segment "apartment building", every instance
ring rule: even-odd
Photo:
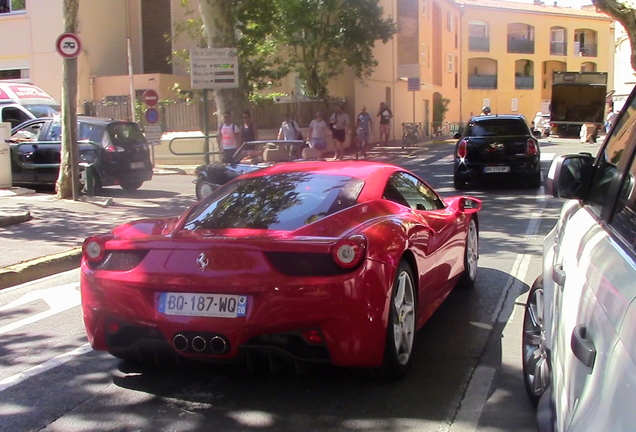
[[[379,63],[372,75],[363,81],[355,79],[352,73],[347,73],[330,83],[330,93],[346,100],[350,111],[357,112],[363,104],[374,114],[380,102],[387,101],[394,114],[394,136],[400,136],[399,125],[406,122],[447,123],[466,121],[488,104],[495,113],[520,113],[531,119],[538,110],[547,111],[550,99],[552,71],[607,71],[612,84],[614,75],[614,22],[608,17],[593,10],[581,10],[561,7],[554,3],[513,3],[501,0],[379,0],[384,12],[398,23],[398,33],[388,44],[376,43],[375,56]],[[147,89],[157,90],[161,98],[174,98],[173,85],[189,90],[190,82],[186,64],[167,61],[172,51],[195,46],[184,37],[174,42],[166,39],[165,35],[174,35],[174,23],[184,20],[185,10],[179,0],[80,0],[78,35],[82,42],[82,52],[78,59],[78,103],[87,100],[122,100],[133,90],[137,95]],[[57,98],[61,95],[62,59],[55,49],[55,40],[63,31],[62,0],[4,0],[0,9],[0,28],[4,34],[12,35],[10,44],[0,45],[0,79],[18,79],[35,83]],[[299,94],[295,77],[289,77],[276,90]],[[196,10],[196,0],[191,5]]]
[[[536,1],[532,4],[510,2],[499,0],[456,0],[462,10],[461,75],[461,120],[469,119],[472,114],[478,114],[483,106],[489,105],[494,113],[520,113],[531,119],[537,111],[549,112],[553,71],[570,71],[607,72],[609,78],[608,87],[612,88],[614,72],[614,20],[594,10],[558,7],[558,1],[549,4]]]
[[[131,86],[130,68],[133,74],[133,89],[142,91],[149,88],[159,91],[161,97],[173,97],[169,89],[176,82],[189,86],[189,77],[184,65],[168,63],[168,59],[173,49],[184,48],[188,41],[173,44],[165,39],[164,34],[172,35],[172,22],[182,18],[183,10],[178,0],[80,0],[78,14],[78,35],[82,44],[82,51],[78,59],[78,102],[129,95]],[[6,0],[0,8],[0,28],[3,35],[12,35],[0,47],[0,79],[9,79],[35,83],[57,99],[61,96],[62,69],[63,59],[56,51],[55,44],[57,37],[64,32],[62,0]]]

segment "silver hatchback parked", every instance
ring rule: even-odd
[[[540,431],[615,432],[635,430],[636,425],[636,281],[636,101],[633,93],[595,159],[589,154],[562,155],[553,161],[546,183],[546,193],[568,200],[563,207],[558,222],[545,239],[543,273],[535,282],[528,295],[523,326],[523,366],[525,383],[530,399],[538,405],[538,425]]]

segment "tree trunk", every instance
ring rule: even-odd
[[[636,10],[627,6],[620,1],[616,0],[592,0],[597,9],[603,12],[623,25],[627,33],[630,42],[631,50],[631,64],[633,69],[636,70]]]
[[[235,19],[232,9],[232,0],[199,0],[199,7],[203,21],[208,47],[213,48],[236,48],[235,23]],[[244,74],[241,73],[239,64],[240,87],[233,89],[222,89],[214,90],[214,94],[217,110],[216,114],[219,122],[218,125],[222,124],[222,113],[226,111],[230,111],[234,123],[240,124],[240,113],[248,108],[248,101]]]
[[[62,199],[71,197],[76,201],[80,188],[78,164],[79,160],[77,144],[77,117],[76,113],[77,103],[77,58],[64,59],[63,64],[62,99],[62,111],[61,116],[62,122],[61,164],[56,186],[57,197]],[[64,20],[64,33],[76,33],[79,0],[64,0],[63,4]]]

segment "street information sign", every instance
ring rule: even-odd
[[[144,130],[146,141],[148,145],[152,146],[161,145],[162,130],[160,124],[149,124],[144,126]]]
[[[200,48],[190,50],[190,63],[191,85],[193,89],[211,89],[238,88],[239,84],[238,71],[238,63],[237,50],[233,48]]]

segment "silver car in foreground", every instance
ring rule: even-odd
[[[527,393],[536,405],[539,431],[613,432],[634,431],[636,426],[636,253],[636,101],[633,93],[596,157],[585,153],[561,156],[553,161],[546,183],[546,194],[567,199],[556,225],[545,239],[543,273],[535,282],[528,295],[523,324],[523,370]]]

